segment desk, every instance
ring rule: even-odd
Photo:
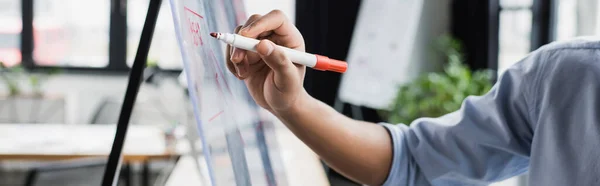
[[[47,124],[0,124],[0,161],[5,160],[64,160],[78,158],[108,156],[114,139],[116,125],[81,125]],[[133,125],[129,127],[123,152],[124,155],[123,162],[140,162],[152,159],[163,159],[172,157],[178,154],[166,147],[162,131],[158,127],[148,126]]]
[[[116,125],[75,125],[53,124],[0,124],[0,161],[11,160],[42,161],[48,161],[65,160],[78,158],[107,157],[110,152],[116,130]],[[155,126],[130,125],[128,131],[123,151],[124,156],[123,161],[125,165],[134,162],[139,162],[143,163],[142,181],[148,186],[149,173],[148,161],[155,159],[167,159],[175,157],[180,153],[167,147],[165,142],[164,135],[161,129]],[[124,166],[127,174],[126,179],[130,183],[128,166]]]
[[[89,157],[107,156],[110,151],[115,131],[115,125],[62,125],[40,124],[0,124],[0,161],[5,160],[63,160],[76,158]],[[281,154],[289,186],[302,186],[306,185],[317,186],[328,186],[329,182],[321,164],[315,153],[311,150],[281,124],[276,124],[275,133],[278,145],[281,150]],[[159,127],[133,125],[129,127],[124,149],[124,162],[146,162],[151,159],[165,159],[184,154],[178,150],[170,150],[166,147],[162,132]],[[181,158],[166,185],[193,185],[202,186],[194,160],[189,158]]]

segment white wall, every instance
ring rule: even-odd
[[[275,9],[278,9],[284,12],[287,16],[292,22],[295,20],[295,0],[244,0],[248,16],[252,15],[253,14],[258,14],[262,15],[266,14]]]

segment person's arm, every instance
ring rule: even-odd
[[[328,165],[342,174],[358,182],[371,185],[381,185],[386,178],[390,169],[392,161],[392,144],[390,136],[383,126],[351,119],[339,113],[335,110],[327,105],[307,95],[300,100],[288,111],[274,113],[290,130],[319,155]]]
[[[533,135],[531,112],[530,89],[534,87],[535,82],[533,66],[539,55],[535,53],[523,61],[507,70],[490,92],[482,96],[471,96],[465,100],[460,110],[438,118],[422,118],[413,122],[410,127],[400,124],[396,126],[385,124],[391,135],[380,125],[353,120],[338,113],[328,106],[307,96],[288,111],[276,114],[297,136],[323,158],[326,163],[344,175],[361,183],[372,185],[424,185],[435,184],[484,185],[520,174],[527,170],[529,152]]]

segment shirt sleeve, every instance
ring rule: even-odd
[[[401,124],[395,125],[383,124],[390,134],[393,141],[393,163],[385,185],[487,185],[528,171],[529,155],[533,136],[531,106],[529,95],[530,90],[536,84],[535,69],[540,53],[533,53],[507,70],[488,93],[482,96],[473,96],[466,98],[459,110],[438,118],[421,118],[412,122],[410,127]]]

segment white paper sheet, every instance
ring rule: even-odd
[[[387,108],[394,98],[399,85],[411,79],[413,74],[408,67],[417,30],[424,0],[381,0],[379,1],[364,1],[361,5],[347,61],[349,65],[348,71],[343,75],[339,93],[339,99],[347,103],[381,109]]]

